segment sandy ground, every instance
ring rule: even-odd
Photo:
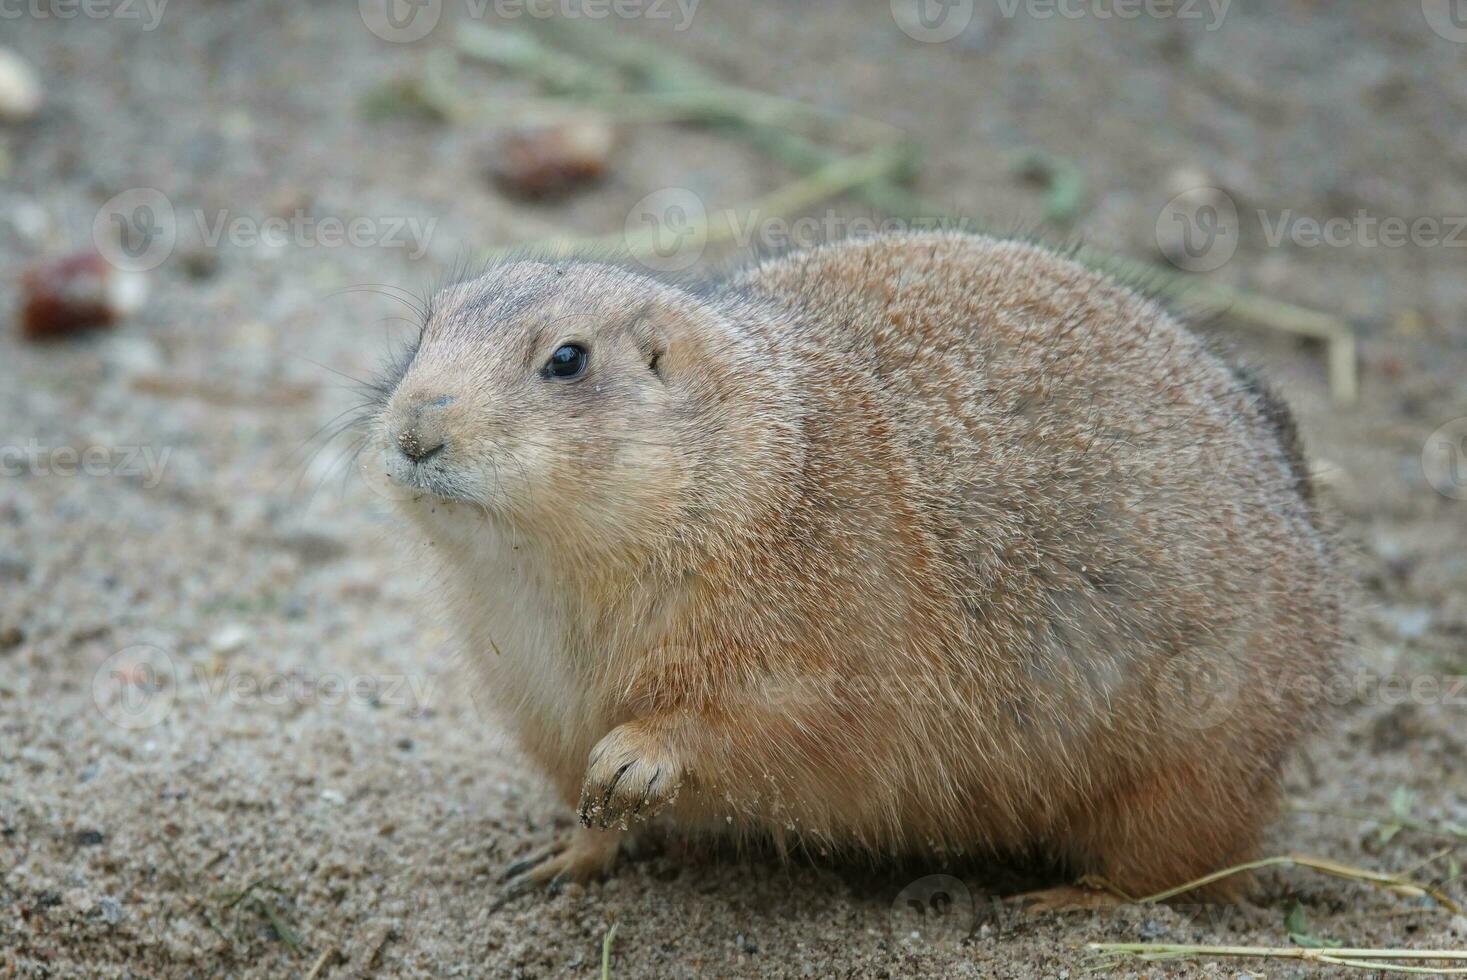
[[[570,824],[474,703],[391,510],[343,465],[350,439],[313,436],[355,400],[345,376],[369,375],[410,314],[370,284],[426,289],[475,251],[560,231],[617,232],[644,194],[676,185],[720,206],[768,191],[790,177],[751,150],[694,128],[629,129],[601,186],[559,205],[507,201],[481,175],[481,132],[405,119],[367,122],[360,103],[374,85],[421,69],[469,8],[448,2],[443,24],[418,43],[387,43],[367,31],[355,5],[212,1],[140,19],[4,15],[2,35],[44,78],[48,104],[30,123],[0,127],[0,253],[8,270],[88,242],[99,206],[127,188],[157,188],[177,211],[179,243],[152,273],[148,305],[112,333],[43,348],[0,335],[0,438],[9,453],[0,488],[0,977],[599,976],[602,938],[615,923],[615,976],[1147,976],[1324,975],[1324,971],[1264,963],[1100,965],[1081,947],[1090,940],[1288,945],[1285,912],[1299,902],[1315,935],[1357,946],[1467,946],[1467,920],[1418,901],[1296,870],[1269,875],[1260,905],[1220,910],[1157,908],[1065,917],[1019,918],[990,904],[1006,879],[992,868],[782,867],[767,859],[653,849],[604,883],[496,906],[501,870]],[[656,20],[606,25],[656,39],[738,82],[902,125],[927,149],[919,189],[963,212],[1032,227],[1042,199],[1012,166],[1023,147],[1041,147],[1078,166],[1090,193],[1067,234],[1154,259],[1161,207],[1190,180],[1226,188],[1245,216],[1467,216],[1467,46],[1432,31],[1417,2],[1233,2],[1217,31],[1173,18],[1036,17],[983,2],[964,33],[938,44],[903,33],[887,3],[707,4],[683,32]],[[1371,682],[1289,772],[1290,798],[1335,814],[1293,813],[1277,828],[1270,846],[1437,881],[1463,903],[1462,842],[1339,815],[1401,809],[1428,825],[1467,825],[1467,695],[1449,682],[1467,671],[1467,504],[1432,489],[1420,462],[1430,432],[1467,412],[1467,286],[1460,243],[1271,245],[1262,222],[1246,217],[1239,254],[1210,276],[1346,315],[1363,331],[1363,400],[1347,410],[1329,404],[1319,350],[1252,332],[1231,336],[1296,405],[1364,580],[1360,657],[1378,678],[1435,678],[1436,691]],[[318,230],[279,246],[207,238],[221,210],[250,224],[272,215],[432,223],[422,256],[388,242],[328,245]],[[938,872],[960,879],[948,917],[914,923],[902,890]],[[514,102],[525,84],[487,71],[473,76],[473,95],[491,106]],[[65,448],[98,448],[91,474],[65,475]],[[0,309],[16,305],[15,275],[6,274]]]

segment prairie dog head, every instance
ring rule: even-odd
[[[686,532],[692,512],[722,499],[728,479],[760,468],[779,440],[779,429],[760,408],[768,384],[751,372],[750,338],[714,307],[682,290],[616,267],[579,263],[518,262],[498,267],[482,277],[444,290],[435,299],[417,344],[381,386],[385,399],[373,426],[368,459],[411,515],[435,521],[488,519],[573,558],[626,552]]]

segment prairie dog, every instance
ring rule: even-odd
[[[721,281],[693,288],[592,261],[510,262],[438,294],[417,343],[382,383],[372,464],[404,491],[403,510],[432,545],[449,609],[497,707],[584,826],[528,873],[538,880],[608,871],[624,836],[651,818],[683,833],[760,837],[782,848],[888,856],[1039,855],[1077,874],[1100,874],[1134,896],[1153,893],[1250,856],[1276,804],[1283,756],[1314,721],[1340,645],[1340,575],[1317,521],[1288,413],[1254,382],[1216,357],[1155,303],[1038,246],[954,233],[910,233],[840,242],[763,261]]]

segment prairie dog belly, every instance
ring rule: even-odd
[[[475,704],[487,704],[497,717],[488,720],[508,726],[524,750],[551,773],[562,795],[573,801],[586,755],[602,725],[602,709],[595,703],[586,663],[576,655],[564,597],[547,585],[545,572],[527,546],[486,519],[466,533],[462,520],[439,520],[431,510],[418,522],[428,534],[438,567],[439,600],[446,608],[471,674],[467,681],[477,685]]]

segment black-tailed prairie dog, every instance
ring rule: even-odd
[[[1150,301],[1066,259],[1031,245],[954,233],[911,233],[840,242],[763,261],[724,280],[692,287],[592,261],[513,261],[438,294],[417,342],[383,382],[371,461],[396,485],[440,572],[435,578],[495,706],[584,826],[527,873],[538,880],[609,870],[625,837],[653,819],[677,832],[765,839],[781,849],[931,859],[1037,854],[1073,874],[1100,874],[1131,895],[1150,894],[1250,856],[1277,801],[1281,761],[1313,720],[1340,645],[1338,572],[1316,518],[1292,422],[1279,404]]]

